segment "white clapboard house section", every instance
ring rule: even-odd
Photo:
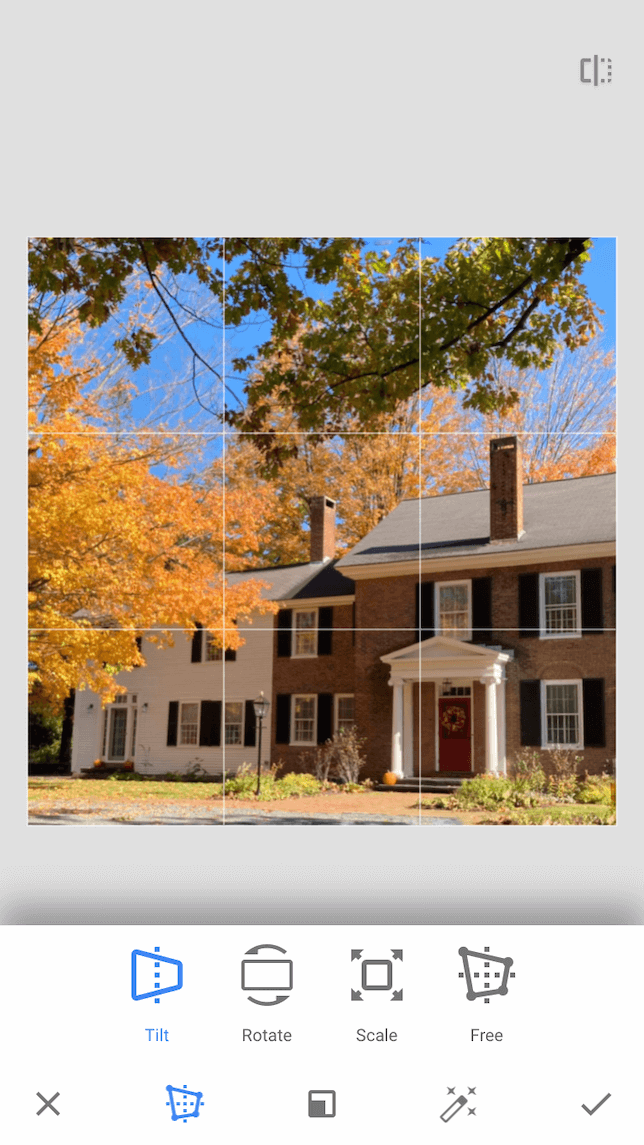
[[[271,701],[274,629],[274,615],[254,613],[250,626],[239,628],[244,641],[239,649],[224,654],[212,644],[206,632],[200,628],[191,635],[175,631],[173,647],[160,647],[144,637],[141,644],[146,665],[119,674],[116,678],[128,691],[103,707],[99,696],[88,690],[76,691],[71,770],[76,773],[94,768],[95,760],[114,770],[129,763],[141,774],[185,773],[198,769],[209,774],[234,773],[245,763],[255,767],[257,760],[256,724],[253,701],[261,692]],[[335,562],[320,560],[298,565],[256,570],[229,576],[232,583],[253,579],[263,582],[262,597],[279,602],[337,592],[336,580],[343,586],[353,584],[332,569]],[[262,755],[267,762],[270,757],[270,713],[263,730]]]

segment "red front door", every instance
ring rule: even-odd
[[[439,771],[445,772],[471,771],[471,697],[458,697],[440,697],[438,701],[439,741]]]

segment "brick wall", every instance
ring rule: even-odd
[[[442,581],[492,576],[492,642],[515,652],[515,659],[508,664],[506,692],[507,759],[511,760],[520,752],[519,679],[569,679],[601,677],[605,680],[606,747],[583,749],[583,767],[595,773],[603,770],[615,754],[615,631],[573,639],[540,640],[538,636],[522,639],[518,627],[518,573],[566,571],[602,567],[604,629],[615,628],[615,601],[612,570],[613,558],[527,565],[516,568],[487,569],[474,567],[453,573],[423,574],[422,581]],[[378,780],[390,766],[392,699],[388,667],[379,660],[381,656],[416,642],[415,607],[417,576],[381,578],[356,582],[356,619],[358,626],[355,647],[356,713],[359,734],[368,738],[369,775]],[[424,754],[429,753],[422,770],[428,774],[434,767],[435,705],[433,685],[425,684],[422,689],[421,734]],[[485,688],[476,681],[473,689],[475,770],[485,770]],[[377,630],[385,624],[395,631]],[[548,753],[542,752],[544,763],[548,765]],[[417,772],[417,746],[415,742],[415,768]],[[416,688],[414,712],[418,713]]]
[[[276,744],[276,695],[282,693],[290,694],[355,693],[355,652],[352,605],[333,606],[332,645],[332,654],[303,658],[277,656],[277,618],[275,622],[273,672],[273,694],[271,724],[272,762],[282,764],[284,772],[294,771],[299,772],[308,770],[310,757],[315,749],[301,745]],[[301,607],[307,607],[304,600]]]

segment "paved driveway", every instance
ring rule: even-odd
[[[179,813],[137,815],[134,811],[126,816],[116,816],[113,804],[93,809],[91,813],[52,810],[49,814],[32,813],[29,818],[30,825],[80,825],[85,826],[108,825],[174,825],[178,826],[193,825],[216,826],[224,825],[224,815],[222,811],[204,810],[198,807],[182,809]],[[360,813],[332,814],[325,813],[309,814],[300,814],[290,811],[232,810],[225,813],[225,825],[306,825],[346,826],[363,825],[390,825],[419,826],[419,817]],[[450,818],[435,816],[425,813],[420,819],[420,825],[437,827],[463,825],[457,817]]]

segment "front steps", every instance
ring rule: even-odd
[[[377,785],[376,790],[380,791],[403,792],[409,792],[425,794],[451,794],[455,792],[465,779],[472,778],[474,773],[468,772],[441,772],[431,776],[413,777],[405,777],[392,786],[381,784]]]

